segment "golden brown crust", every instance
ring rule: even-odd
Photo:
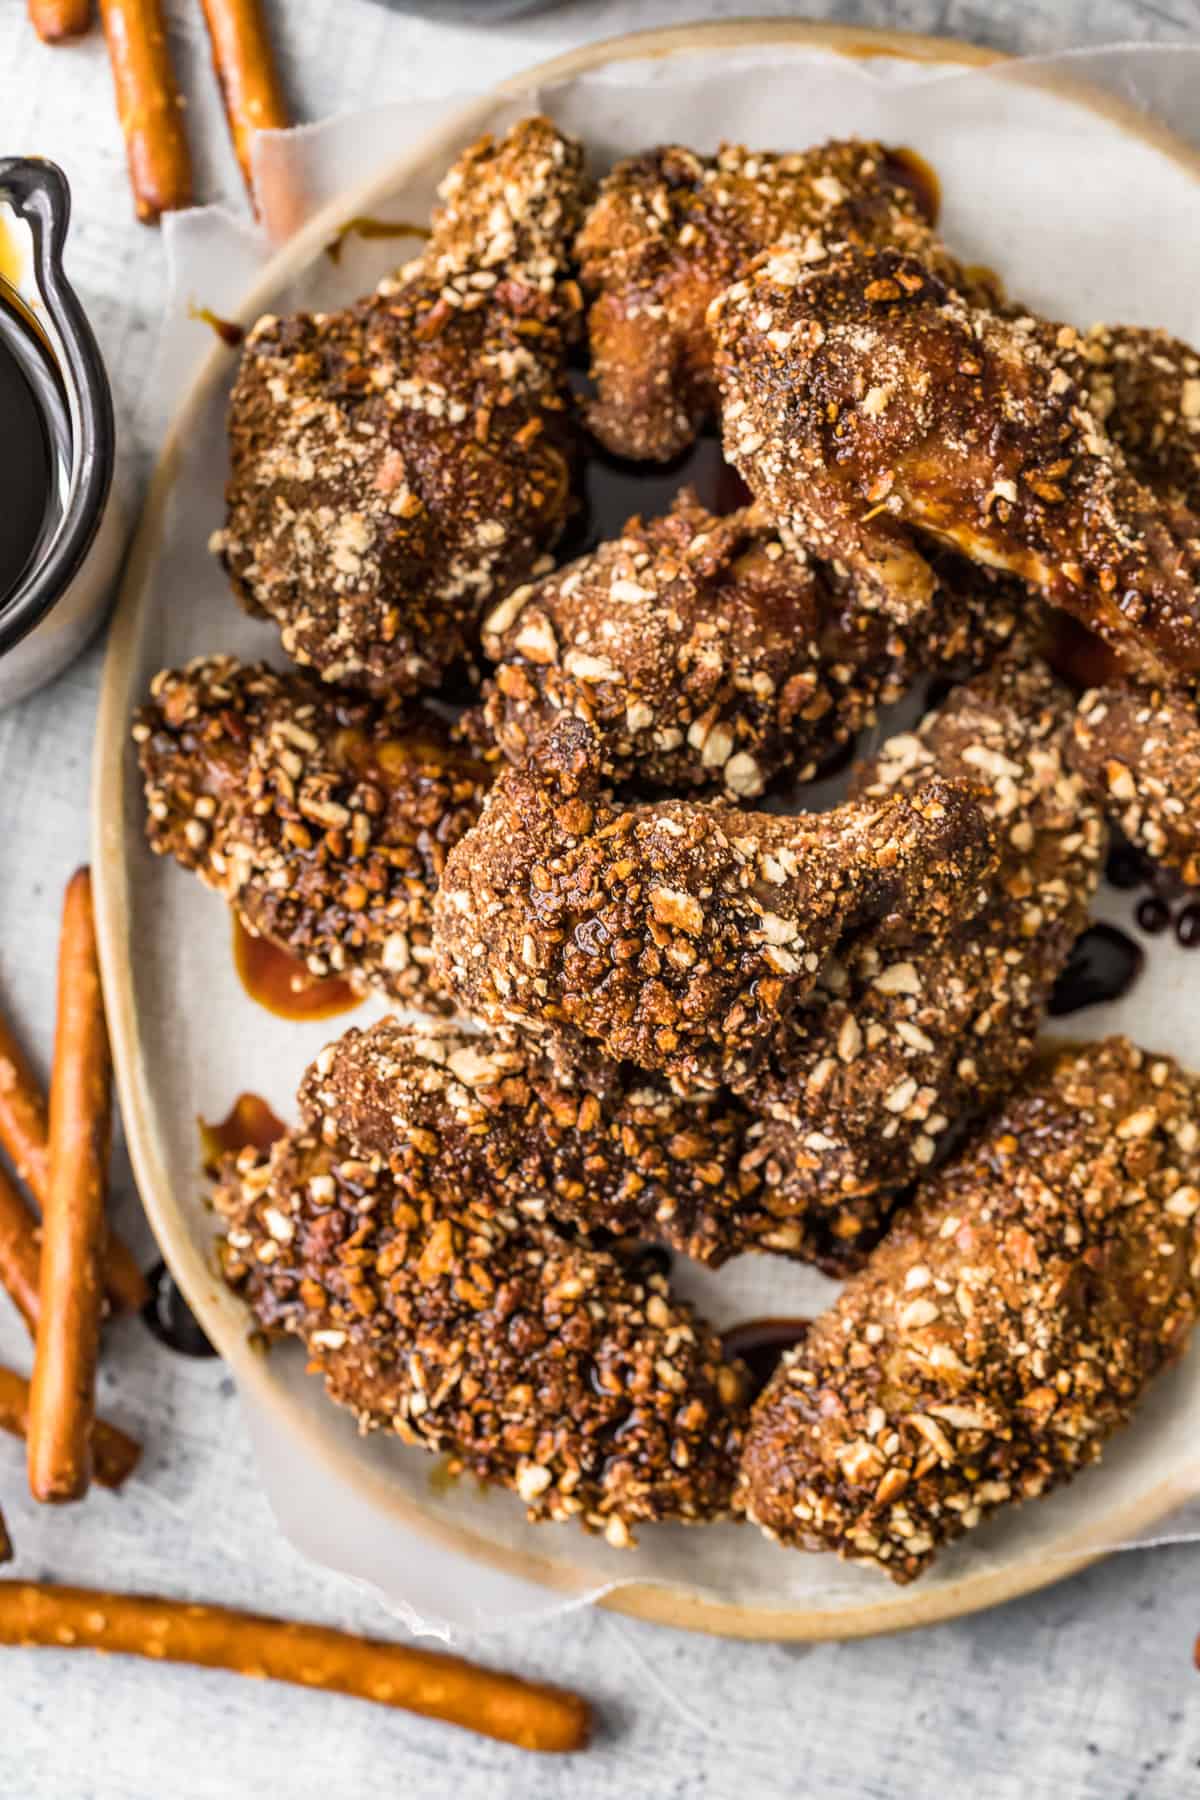
[[[947,917],[974,909],[993,854],[991,832],[965,786],[933,782],[919,794],[794,819],[683,800],[620,809],[599,796],[599,743],[583,721],[563,715],[527,767],[502,772],[476,826],[449,857],[434,913],[439,971],[468,1008],[494,1024],[543,1031],[571,1047],[589,1043],[606,1055],[670,1077],[686,1090],[741,1078],[752,1071],[776,1025],[814,984],[823,959],[849,929],[900,912],[916,931],[943,928]]]
[[[148,838],[156,854],[169,854],[223,894],[250,928],[302,960],[315,977],[341,973],[358,985],[376,987],[401,1003],[445,1007],[446,999],[431,977],[432,899],[450,847],[475,822],[491,771],[454,742],[445,724],[432,712],[410,712],[328,689],[300,674],[214,656],[157,676],[133,729],[145,781]]]
[[[1151,1378],[1185,1347],[1200,1295],[1197,1219],[1200,1202],[1196,1082],[1167,1058],[1148,1056],[1119,1037],[1061,1056],[1010,1102],[971,1146],[938,1175],[774,1376],[755,1408],[742,1464],[737,1503],[784,1544],[873,1563],[901,1582],[921,1574],[939,1549],[1002,1505],[1043,1494],[1098,1458],[1107,1437],[1131,1415]]]
[[[380,1158],[361,1155],[344,1141],[292,1134],[265,1155],[251,1150],[226,1163],[214,1200],[227,1226],[221,1255],[226,1277],[246,1298],[266,1331],[301,1335],[332,1397],[353,1409],[363,1429],[391,1428],[406,1442],[449,1454],[452,1467],[516,1490],[533,1520],[577,1518],[621,1547],[642,1520],[705,1521],[726,1512],[744,1415],[742,1371],[724,1360],[718,1336],[653,1273],[643,1279],[616,1256],[466,1191],[396,1184]]]
[[[885,602],[913,614],[928,604],[933,582],[916,529],[982,563],[1011,572],[1148,665],[1186,670],[1200,668],[1199,524],[1140,484],[1090,409],[1082,342],[1072,328],[973,309],[918,261],[887,252],[807,263],[792,249],[766,253],[714,308],[727,454],[768,510],[802,540],[877,581]]]
[[[537,119],[521,122],[501,144],[477,144],[451,174],[427,255],[344,312],[261,318],[247,338],[230,408],[231,467],[225,528],[212,541],[246,607],[277,619],[286,652],[327,680],[390,693],[436,687],[450,665],[476,657],[478,616],[491,598],[532,573],[568,517],[573,447],[564,351],[580,305],[564,259],[583,190],[580,146]],[[463,199],[461,184],[468,173],[481,184]]]
[[[835,141],[783,156],[724,143],[712,158],[676,145],[652,150],[618,164],[603,182],[577,241],[582,283],[592,303],[588,321],[597,398],[588,410],[588,425],[606,448],[622,457],[666,461],[688,446],[718,403],[706,313],[709,304],[757,252],[782,239],[817,247],[835,244],[891,245],[931,259],[948,273],[953,269],[923,213],[907,170],[879,144]]]

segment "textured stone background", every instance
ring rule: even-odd
[[[8,1651],[0,1662],[0,1800],[233,1800],[275,1794],[295,1800],[347,1792],[483,1800],[502,1794],[605,1800],[813,1795],[894,1800],[962,1792],[980,1796],[1180,1797],[1200,1790],[1200,1680],[1190,1661],[1200,1617],[1196,1549],[1127,1554],[1040,1596],[908,1638],[816,1647],[728,1644],[634,1624],[598,1611],[490,1639],[480,1652],[503,1665],[579,1685],[594,1697],[604,1722],[594,1750],[567,1763],[538,1762],[413,1718],[293,1690],[135,1663]],[[391,1624],[370,1599],[306,1566],[280,1541],[254,1484],[236,1401],[221,1366],[153,1354],[135,1321],[116,1331],[102,1378],[104,1408],[147,1439],[146,1477],[121,1501],[99,1493],[81,1511],[40,1511],[24,1500],[20,1450],[0,1442],[0,1492],[21,1552],[16,1573],[208,1597],[386,1632]],[[106,64],[98,40],[53,55],[34,44],[19,0],[0,5],[0,149],[49,153],[67,165],[77,198],[70,264],[105,344],[136,472],[151,448],[138,427],[164,279],[158,239],[132,223]],[[634,27],[756,11],[754,0],[589,0],[487,32],[390,17],[366,0],[277,0],[273,7],[286,78],[300,117],[493,79],[575,44]],[[0,971],[5,1003],[44,1062],[49,1049],[57,911],[63,880],[86,852],[88,772],[99,646],[51,689],[0,717]],[[854,0],[806,10],[844,22],[947,33],[1026,53],[1113,39],[1171,40],[1197,32],[1194,0],[998,0],[993,6],[945,0]],[[169,0],[175,48],[193,103],[192,125],[205,197],[242,202],[212,83],[198,0]],[[27,1360],[27,1345],[9,1309],[0,1310],[0,1362]],[[150,1252],[127,1176],[118,1201],[123,1226]],[[763,14],[797,10],[756,0]]]

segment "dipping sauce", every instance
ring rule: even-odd
[[[247,930],[238,915],[233,916],[233,936],[235,964],[243,986],[250,997],[275,1015],[294,1020],[312,1020],[330,1017],[347,1011],[361,1004],[364,997],[343,977],[315,977],[301,961],[262,937],[256,937]]]
[[[923,216],[931,226],[937,223],[941,207],[941,190],[939,178],[928,162],[916,151],[904,146],[887,150],[887,160],[892,174],[911,191]]]
[[[207,1175],[215,1175],[220,1159],[227,1154],[234,1154],[247,1147],[265,1150],[286,1133],[287,1127],[279,1120],[263,1097],[251,1092],[244,1092],[238,1096],[225,1120],[215,1123],[198,1119],[203,1166]]]
[[[49,543],[61,519],[71,457],[71,425],[66,397],[56,370],[36,324],[16,294],[0,283],[0,494],[0,600],[12,593]],[[0,240],[0,272],[4,267],[4,249],[12,246],[6,232]]]
[[[215,1358],[218,1353],[205,1335],[165,1263],[159,1262],[147,1277],[151,1296],[142,1311],[142,1318],[153,1336],[166,1347],[179,1354],[195,1358]]]
[[[747,1321],[722,1333],[722,1347],[728,1359],[740,1358],[749,1370],[751,1381],[750,1396],[755,1399],[766,1386],[785,1352],[803,1340],[812,1321],[799,1317],[767,1317]]]
[[[1140,974],[1145,962],[1145,954],[1139,945],[1120,929],[1105,923],[1095,923],[1082,933],[1073,947],[1070,956],[1055,985],[1048,1006],[1050,1017],[1065,1017],[1091,1006],[1115,1001],[1128,992]]]

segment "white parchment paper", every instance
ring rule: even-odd
[[[544,91],[495,102],[464,139],[539,106],[584,139],[596,169],[646,144],[675,140],[710,150],[722,137],[779,149],[852,134],[912,145],[936,167],[943,185],[943,233],[963,259],[991,264],[1029,305],[1084,326],[1098,318],[1158,325],[1200,342],[1200,162],[1192,163],[1182,141],[1200,131],[1195,109],[1200,49],[1116,48],[965,73],[784,46],[627,61]],[[427,1456],[380,1437],[362,1441],[289,1351],[277,1351],[249,1385],[268,1384],[249,1405],[264,1483],[282,1527],[311,1555],[377,1588],[414,1628],[446,1634],[589,1598],[622,1581],[647,1581],[730,1604],[844,1614],[891,1599],[890,1585],[871,1572],[782,1551],[746,1527],[644,1529],[638,1553],[620,1553],[570,1527],[529,1527],[516,1500],[466,1483],[435,1492]],[[198,1242],[212,1236],[199,1175],[195,1115],[220,1116],[240,1089],[258,1089],[288,1118],[297,1078],[332,1028],[281,1023],[246,1000],[233,969],[225,910],[190,877],[149,857],[141,841],[136,771],[129,759],[129,863],[139,1029],[178,1204]],[[175,216],[167,223],[174,275],[162,359],[145,404],[166,416],[213,345],[208,328],[188,315],[194,304],[231,316],[268,264],[276,235],[401,158],[463,107],[462,95],[393,106],[262,140],[257,164],[267,226],[256,230],[214,209]],[[970,1585],[1012,1568],[1023,1576],[1101,1545],[1111,1547],[1200,1531],[1200,1505],[1160,1517],[1200,1488],[1200,1362],[1195,1355],[1157,1384],[1137,1420],[1111,1447],[1103,1466],[1047,1501],[998,1518],[946,1554],[922,1586]],[[222,513],[225,385],[220,386],[184,447],[140,650],[139,686],[160,666],[216,650],[280,660],[275,632],[239,612],[205,546]],[[1072,1018],[1074,1036],[1119,1029],[1200,1067],[1200,957],[1158,942],[1143,978],[1125,1002]],[[835,1290],[825,1278],[774,1259],[745,1257],[716,1274],[676,1266],[676,1279],[721,1326],[754,1315],[817,1311]],[[339,304],[363,292],[418,244],[347,239],[338,263],[320,254],[303,278],[268,299],[272,309]],[[432,170],[372,211],[397,221],[426,218],[437,174]],[[1103,893],[1096,913],[1128,925],[1130,896]],[[467,1533],[473,1556],[449,1548]]]

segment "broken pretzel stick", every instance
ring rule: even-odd
[[[87,34],[91,21],[91,0],[27,0],[30,20],[41,39],[48,43],[58,43]]]
[[[252,160],[253,142],[258,130],[286,128],[290,122],[260,0],[204,0],[204,11],[212,48],[214,65],[220,85],[233,142],[246,187],[254,195]]]
[[[195,1605],[149,1596],[127,1596],[55,1585],[0,1581],[0,1643],[27,1646],[87,1648],[202,1666],[330,1690],[435,1718],[529,1750],[567,1753],[585,1748],[590,1734],[590,1707],[580,1695],[484,1668],[456,1656],[363,1638],[333,1628],[292,1623],[214,1606]]]
[[[49,1179],[46,1108],[41,1089],[4,1017],[0,1013],[0,1143],[12,1159],[18,1176],[28,1187],[41,1207],[45,1205]],[[113,1311],[138,1312],[149,1299],[148,1287],[129,1248],[110,1232],[106,1251],[104,1273],[106,1295]],[[28,1253],[36,1270],[37,1255],[36,1240],[37,1221],[16,1194],[11,1195],[17,1212],[0,1191],[0,1240],[4,1235],[9,1214],[15,1222],[18,1211],[25,1220],[30,1243]],[[32,1332],[35,1322],[26,1318]],[[16,1227],[9,1223],[10,1235]]]
[[[141,1456],[141,1445],[118,1428],[97,1418],[92,1427],[92,1447],[95,1479],[100,1484],[114,1490],[119,1489],[132,1472]],[[0,1366],[0,1429],[20,1438],[28,1437],[29,1383],[15,1371]]]
[[[161,0],[100,0],[114,83],[118,115],[124,137],[137,218],[146,224],[156,222],[162,213],[191,205],[192,196],[191,160],[183,125],[182,103],[170,57]]]
[[[89,871],[85,867],[74,874],[66,890],[59,950],[58,1005],[50,1102],[50,1177],[43,1217],[38,1316],[28,1430],[28,1473],[31,1493],[40,1502],[56,1503],[82,1498],[92,1474],[91,1435],[102,1301],[101,1264],[106,1232],[105,1207],[111,1128],[111,1065],[95,939]]]

